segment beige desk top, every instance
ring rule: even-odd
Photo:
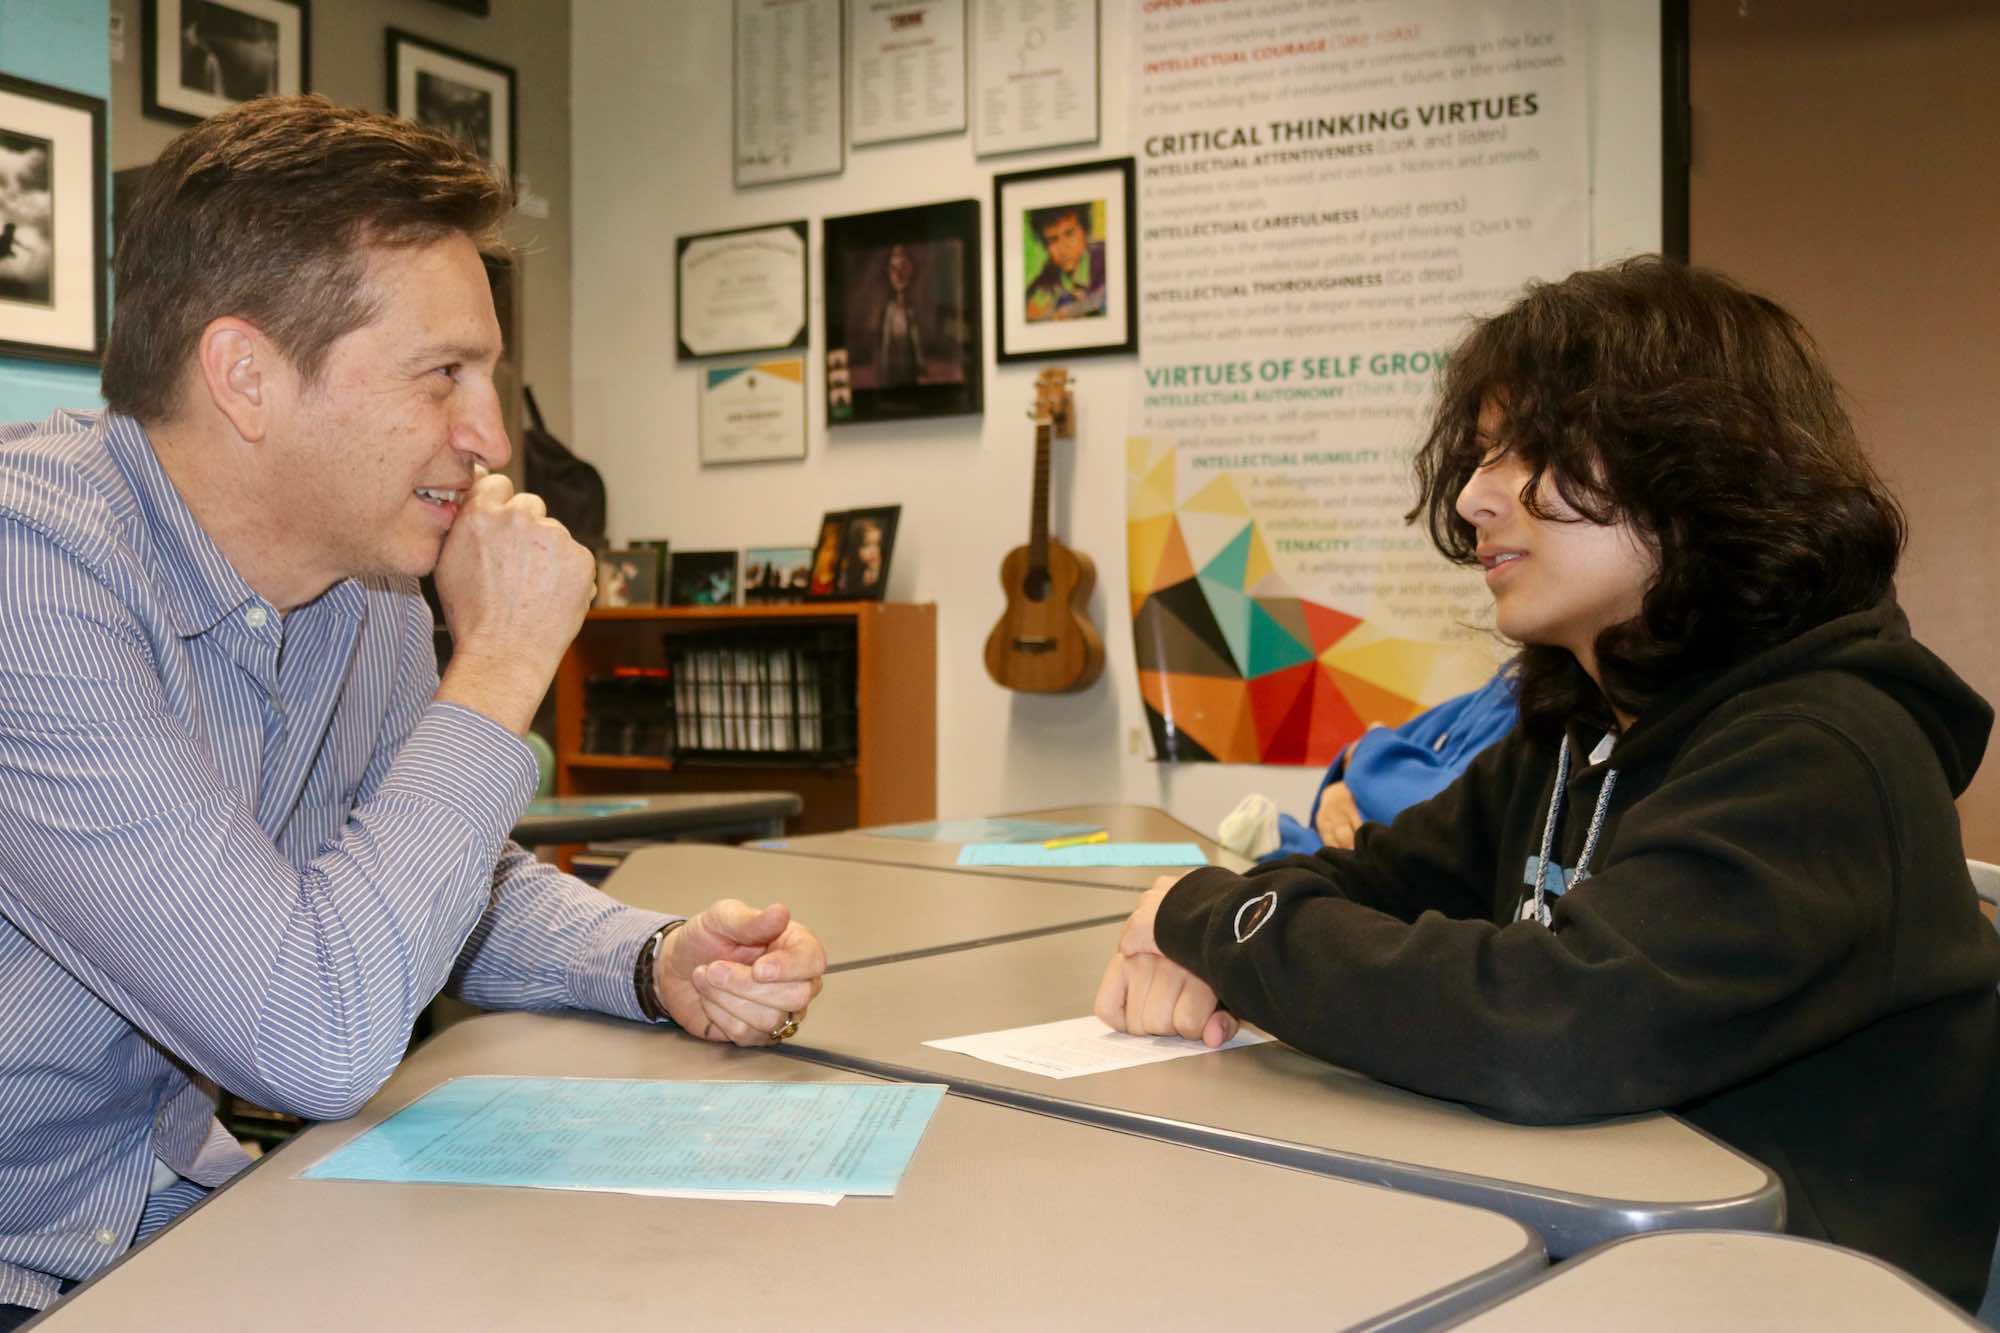
[[[1829,1244],[1790,1236],[1728,1231],[1689,1231],[1628,1238],[1593,1249],[1454,1327],[1481,1333],[1538,1333],[1561,1328],[1616,1327],[1623,1333],[1680,1333],[1691,1328],[1720,1333],[1764,1333],[1771,1329],[1810,1328],[1823,1333],[1861,1333],[1977,1330],[1981,1327],[1925,1285],[1883,1261]]]
[[[949,869],[960,873],[1055,880],[1137,890],[1147,889],[1159,875],[1185,873],[1185,869],[1136,867],[1026,868],[975,868],[956,865],[962,844],[876,835],[863,830],[766,840],[747,846],[797,855]],[[1085,805],[1013,813],[995,818],[1017,818],[1092,825],[1104,828],[1112,841],[1195,842],[1212,862],[1240,871],[1252,862],[1226,850],[1206,836],[1155,807],[1131,805]]]
[[[448,1077],[467,1073],[815,1082],[856,1078],[774,1054],[731,1050],[617,1021],[574,1015],[502,1014],[462,1022],[422,1048],[356,1119],[313,1128],[54,1309],[40,1326],[53,1330],[142,1328],[349,1333],[357,1329],[528,1330],[1255,1327],[1265,1329],[1420,1326],[1482,1303],[1541,1271],[1541,1247],[1519,1225],[1490,1212],[1301,1173],[950,1096],[942,1102],[894,1198],[850,1198],[834,1208],[519,1189],[297,1180],[297,1172]]]
[[[943,874],[925,868],[806,857],[780,857],[733,847],[691,843],[650,846],[630,855],[602,886],[611,897],[648,909],[692,914],[720,897],[733,897],[758,906],[781,900],[820,937],[833,971],[1125,917],[1133,901],[1125,892],[1047,880]]]
[[[845,1067],[901,1078],[942,1081],[973,1095],[1330,1174],[1383,1183],[1504,1211],[1537,1230],[1557,1258],[1630,1232],[1673,1226],[1777,1227],[1782,1222],[1783,1188],[1766,1169],[1673,1117],[1659,1113],[1577,1126],[1527,1127],[1498,1122],[1455,1104],[1406,1093],[1333,1067],[1277,1043],[1065,1080],[1049,1079],[925,1046],[922,1041],[1086,1016],[1120,927],[1109,925],[873,967],[831,980],[789,1049]]]

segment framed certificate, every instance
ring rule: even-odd
[[[964,131],[966,124],[966,0],[857,0],[850,8],[850,138],[856,146]]]
[[[979,0],[975,44],[976,87],[971,105],[974,151],[981,156],[1096,142],[1100,139],[1099,0],[1064,0],[1063,4],[1036,0]]]
[[[740,187],[840,173],[844,167],[841,0],[736,0],[734,11],[733,178]]]
[[[802,459],[806,456],[805,358],[794,356],[747,365],[706,367],[703,371],[701,405],[700,455],[703,465]]]
[[[807,341],[807,223],[795,222],[677,237],[676,332],[680,358],[728,355],[803,347]]]

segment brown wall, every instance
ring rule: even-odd
[[[1691,0],[1689,21],[1692,110],[1691,256],[1774,296],[1812,329],[1849,397],[1858,429],[1909,511],[1913,535],[1900,580],[1901,597],[1918,635],[1989,700],[2000,700],[2000,343],[2000,108],[2000,7],[1989,0]],[[2000,862],[2000,744],[1960,805],[1968,854]]]

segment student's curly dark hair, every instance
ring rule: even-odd
[[[1477,533],[1454,509],[1458,494],[1490,451],[1476,431],[1482,404],[1491,396],[1504,415],[1499,446],[1530,467],[1523,503],[1540,518],[1554,517],[1533,498],[1544,475],[1583,522],[1630,524],[1659,560],[1638,617],[1602,631],[1596,642],[1602,693],[1566,649],[1529,644],[1520,656],[1520,698],[1523,721],[1544,734],[1576,715],[1608,722],[1607,702],[1635,716],[1677,684],[1752,657],[1831,619],[1867,608],[1889,594],[1905,535],[1904,514],[1862,452],[1831,377],[1802,325],[1778,305],[1714,273],[1652,256],[1532,287],[1513,307],[1477,325],[1446,362],[1434,422],[1416,460],[1420,499],[1407,518],[1424,520],[1437,549],[1457,564],[1476,564]]]

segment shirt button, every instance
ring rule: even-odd
[[[252,606],[245,611],[244,618],[245,624],[252,630],[260,629],[266,624],[267,614],[262,606]]]
[[[117,1239],[116,1233],[111,1228],[101,1228],[95,1232],[95,1239],[99,1244],[108,1246],[114,1244]]]

